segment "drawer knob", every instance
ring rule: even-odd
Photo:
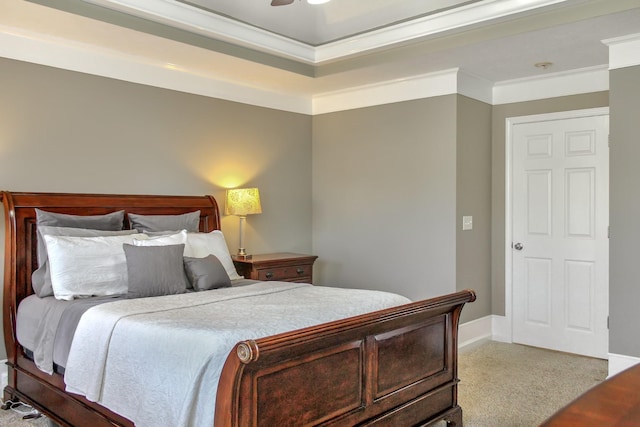
[[[304,273],[304,269],[300,268],[297,268],[296,272],[298,273],[296,274],[300,274],[299,275]]]
[[[273,272],[267,272],[265,275],[265,276],[267,279],[271,279],[273,276]]]

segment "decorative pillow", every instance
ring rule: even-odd
[[[198,258],[203,258],[209,255],[213,255],[217,257],[225,268],[230,280],[234,280],[242,278],[237,272],[230,255],[223,233],[219,229],[208,233],[188,233],[188,242],[191,247],[192,256]]]
[[[59,236],[84,237],[110,236],[117,235],[126,235],[137,234],[137,230],[125,230],[111,231],[63,227],[59,227],[40,225],[38,228],[38,239],[42,244],[38,244],[38,258],[40,267],[32,274],[32,288],[37,296],[42,297],[54,295],[51,280],[48,263],[48,256],[43,237],[44,235]]]
[[[218,258],[213,255],[209,255],[203,258],[184,257],[185,270],[188,278],[193,288],[198,291],[207,290],[231,286],[231,281],[224,267]]]
[[[128,213],[128,216],[132,229],[136,229],[140,232],[151,231],[171,231],[186,230],[192,232],[199,232],[200,210],[180,215],[144,215]]]
[[[124,244],[123,247],[126,258],[128,281],[128,298],[134,298],[158,296],[184,293],[187,286],[184,269],[183,260],[184,244],[161,246],[139,246]]]
[[[182,230],[181,232],[150,237],[146,233],[140,235],[132,242],[136,246],[148,246],[146,247],[156,246],[177,245],[182,244],[184,247],[184,251],[183,256],[192,256],[192,251],[187,239],[187,230]],[[185,276],[185,280],[188,289],[191,289],[191,283]]]
[[[79,297],[127,294],[127,266],[123,247],[124,243],[132,244],[135,235],[86,237],[55,236],[43,235],[47,246],[49,267],[54,295],[57,299],[70,300]]]

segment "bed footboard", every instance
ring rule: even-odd
[[[459,317],[464,304],[475,300],[475,292],[468,290],[452,294],[257,340],[238,343],[228,358],[223,369],[217,396],[215,427],[292,425],[299,426],[404,426],[427,425],[443,419],[453,426],[462,426],[462,411],[457,402],[457,338]]]

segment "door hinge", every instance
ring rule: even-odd
[[[611,138],[609,133],[608,138],[608,147],[610,147],[611,143]]]
[[[607,317],[607,329],[611,328],[610,327],[610,319],[608,315]]]
[[[607,238],[610,238],[610,226],[608,226],[607,229]]]

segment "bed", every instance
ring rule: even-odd
[[[215,388],[198,390],[199,400],[215,400],[214,427],[238,426],[359,425],[391,426],[430,425],[442,420],[453,426],[462,426],[462,411],[457,402],[457,336],[459,317],[464,304],[475,300],[475,292],[469,290],[426,300],[404,304],[262,337],[240,339],[233,345],[220,369]],[[38,249],[37,244],[36,209],[71,215],[104,215],[119,210],[142,215],[179,215],[199,211],[198,231],[208,233],[220,228],[219,209],[212,196],[163,196],[20,193],[2,192],[5,217],[5,252],[3,309],[4,333],[8,364],[8,382],[3,398],[23,401],[34,406],[61,426],[132,426],[133,422],[104,406],[81,395],[67,391],[63,375],[59,373],[48,374],[37,368],[32,356],[16,339],[16,321],[19,304],[33,294],[30,277],[37,268]],[[318,292],[310,284],[292,292]],[[131,228],[126,215],[122,228]],[[132,364],[138,362],[133,354],[127,360]],[[261,282],[249,286],[261,287]]]

